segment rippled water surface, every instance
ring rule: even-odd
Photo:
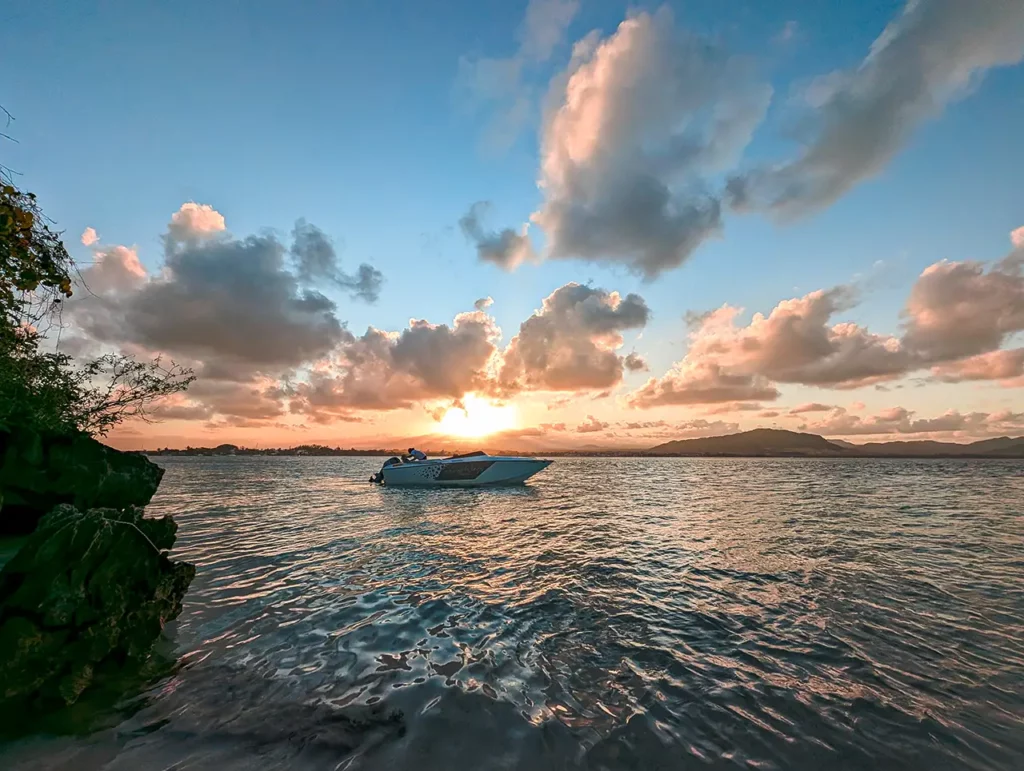
[[[174,514],[180,526],[176,555],[199,566],[181,618],[168,628],[167,649],[180,666],[130,705],[78,707],[77,733],[32,736],[0,747],[3,768],[215,769],[269,768],[420,769],[616,769],[755,768],[759,769],[1024,768],[1024,463],[1011,461],[620,459],[564,459],[519,489],[433,490],[380,489],[365,482],[380,460],[365,458],[168,458],[163,484],[149,511]]]

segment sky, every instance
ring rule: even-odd
[[[124,449],[220,444],[521,448],[644,447],[670,440],[773,426],[851,440],[932,439],[963,441],[1024,432],[1024,2],[919,0],[866,3],[715,0],[629,4],[607,0],[144,3],[23,3],[0,10],[0,66],[11,73],[0,99],[12,116],[0,157],[59,227],[82,273],[53,344],[79,359],[111,352],[179,362],[198,376],[188,392],[155,406],[151,423],[124,423],[106,439]]]

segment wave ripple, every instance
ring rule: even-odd
[[[780,769],[1019,768],[1024,756],[1024,515],[1024,465],[1015,461],[620,459],[563,459],[526,487],[501,490],[396,490],[364,484],[379,461],[361,458],[167,458],[164,483],[149,512],[174,514],[180,526],[177,554],[200,567],[181,618],[167,631],[182,666],[128,708],[94,715],[87,733],[32,737],[0,748],[0,764],[7,768],[527,768],[649,769],[694,767]]]

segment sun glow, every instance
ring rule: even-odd
[[[470,437],[480,437],[515,428],[517,424],[517,412],[515,406],[508,404],[499,405],[487,400],[468,394],[463,400],[465,408],[453,407],[449,408],[441,420],[439,426],[440,432],[451,436]]]

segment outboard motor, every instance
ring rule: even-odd
[[[369,481],[372,483],[383,484],[384,482],[383,469],[393,465],[401,464],[401,459],[397,457],[392,457],[385,461],[380,472],[378,472],[370,477]]]

